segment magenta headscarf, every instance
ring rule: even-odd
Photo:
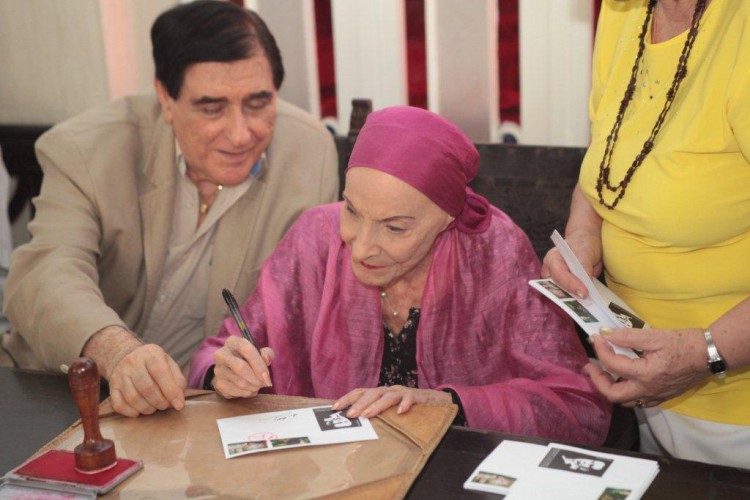
[[[441,116],[420,108],[405,106],[394,106],[369,114],[360,132],[353,149],[347,169],[365,167],[385,172],[407,183],[421,192],[455,219],[453,226],[466,233],[480,233],[486,231],[491,219],[490,204],[485,198],[473,192],[467,185],[476,173],[479,155],[471,140],[455,125]]]

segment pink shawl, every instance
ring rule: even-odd
[[[539,263],[524,233],[502,211],[490,206],[490,222],[483,233],[446,230],[435,241],[433,262],[423,296],[417,335],[418,384],[420,388],[451,388],[459,394],[470,427],[540,436],[579,443],[600,444],[609,426],[610,406],[581,371],[587,359],[569,320],[526,284],[529,279],[539,277]],[[339,236],[340,202],[311,209],[302,215],[264,264],[255,291],[242,308],[243,317],[261,345],[271,347],[277,355],[271,369],[274,393],[335,399],[358,387],[375,387],[379,381],[384,339],[379,289],[361,284],[352,273],[349,253]],[[217,336],[206,339],[193,358],[189,378],[190,387],[201,387],[207,369],[214,363],[213,354],[229,335],[240,335],[232,319],[225,320]]]

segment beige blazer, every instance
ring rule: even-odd
[[[124,98],[61,123],[41,137],[35,147],[44,175],[40,196],[35,199],[36,215],[28,227],[33,239],[13,252],[4,306],[12,326],[10,333],[3,336],[3,345],[21,367],[55,369],[74,361],[91,335],[109,325],[123,325],[138,334],[146,328],[166,261],[177,175],[174,133],[162,118],[155,96],[136,96]],[[222,217],[216,232],[210,272],[205,336],[213,335],[228,312],[219,292],[224,287],[231,289],[242,304],[254,287],[261,264],[303,209],[338,199],[337,155],[331,134],[316,120],[298,108],[279,100],[273,139],[267,151],[267,169],[235,205]]]

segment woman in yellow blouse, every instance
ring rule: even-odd
[[[586,368],[598,389],[612,401],[640,408],[642,450],[713,463],[750,467],[750,2],[729,0],[604,0],[597,30],[590,104],[591,141],[573,197],[565,239],[593,277],[605,269],[607,285],[651,325],[653,330],[603,329],[602,335],[615,344],[642,350],[645,356],[634,361],[614,354],[601,337],[594,339],[600,364],[621,377],[616,381],[594,363]],[[585,296],[585,288],[569,271],[555,249],[546,256],[542,273],[572,291]]]

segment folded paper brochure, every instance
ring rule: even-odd
[[[589,296],[584,299],[577,298],[550,279],[529,280],[529,285],[537,290],[554,302],[578,323],[585,333],[589,335],[598,334],[601,327],[624,328],[649,328],[648,324],[637,315],[631,308],[599,281],[588,276],[568,245],[558,232],[554,231],[552,239],[572,273],[586,286]],[[612,345],[616,353],[633,358],[639,356],[633,350]]]

